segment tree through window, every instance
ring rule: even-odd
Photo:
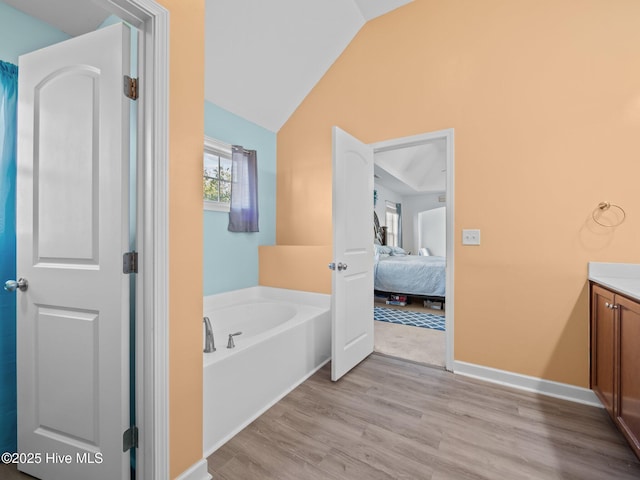
[[[213,207],[210,209],[228,211],[230,202],[231,192],[231,146],[209,138],[205,138],[204,158],[203,167],[203,194],[205,202],[205,207]]]

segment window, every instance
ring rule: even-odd
[[[394,203],[387,201],[385,203],[385,222],[387,226],[387,232],[386,243],[388,246],[401,247],[402,245],[401,230],[401,207],[399,203]]]
[[[204,209],[208,210],[229,212],[230,208],[231,184],[231,146],[209,137],[205,137],[204,148],[203,175]]]

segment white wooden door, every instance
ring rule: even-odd
[[[17,216],[17,275],[28,280],[28,289],[17,294],[18,449],[25,460],[18,468],[40,479],[90,480],[129,478],[129,452],[122,452],[122,437],[129,424],[129,277],[123,273],[123,256],[128,244],[128,180],[129,100],[123,94],[123,74],[129,71],[130,31],[120,23],[20,57],[19,68]]]
[[[373,149],[337,127],[333,127],[333,241],[332,304],[332,380],[336,381],[371,353],[374,345],[373,300]]]

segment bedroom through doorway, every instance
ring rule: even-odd
[[[446,368],[453,362],[453,303],[452,280],[453,242],[449,233],[453,227],[453,203],[449,197],[453,186],[453,129],[448,129],[374,144],[374,233],[375,251],[374,276],[374,352],[418,363]]]

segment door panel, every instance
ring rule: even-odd
[[[39,262],[83,263],[97,264],[98,221],[99,173],[97,141],[100,113],[99,93],[100,75],[96,69],[85,66],[74,66],[53,72],[34,88],[34,180],[37,184],[34,206],[34,220],[37,226],[34,232],[36,257]],[[72,188],[59,188],[64,185]]]
[[[129,277],[122,272],[122,255],[128,248],[129,100],[123,93],[123,75],[129,72],[130,30],[121,23],[20,57],[18,126],[17,231],[17,275],[29,280],[28,290],[17,293],[18,451],[41,454],[41,462],[20,464],[19,469],[41,479],[85,479],[100,480],[129,478],[129,452],[122,452],[122,434],[129,426]],[[50,458],[68,458],[63,463]]]
[[[66,309],[36,306],[36,343],[37,359],[35,383],[38,401],[37,410],[39,415],[38,428],[40,434],[50,436],[59,432],[64,432],[78,441],[93,446],[98,444],[96,420],[99,406],[97,394],[99,382],[98,360],[96,354],[98,350],[97,340],[98,312],[66,310]],[[59,338],[61,342],[50,342],[54,338]]]
[[[333,132],[333,208],[334,262],[338,266],[332,273],[332,380],[337,380],[370,354],[373,350],[373,242],[372,229],[373,207],[373,149],[335,126]],[[347,269],[340,269],[340,265],[346,265]]]
[[[592,388],[611,415],[613,415],[614,407],[613,397],[614,389],[614,368],[615,336],[614,310],[607,308],[606,304],[614,304],[613,293],[594,285],[592,297],[593,324],[592,329],[592,347],[593,355],[591,361],[591,380]]]

